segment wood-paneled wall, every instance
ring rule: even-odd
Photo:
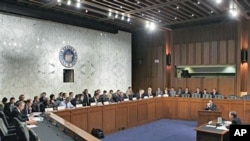
[[[141,31],[133,33],[132,38],[132,86],[134,91],[137,92],[140,88],[147,89],[148,87],[152,87],[155,91],[158,87],[162,88],[166,86],[170,81],[170,80],[171,79],[167,78],[166,67],[166,54],[167,50],[166,49],[170,44],[170,32],[166,31],[158,31],[152,32]],[[160,61],[157,63],[154,61],[156,60]]]
[[[214,86],[218,89],[220,93],[227,95],[233,94],[238,96],[242,92],[246,92],[250,94],[250,87],[248,87],[250,83],[250,60],[249,58],[247,63],[241,63],[241,49],[246,49],[250,53],[250,21],[225,21],[225,22],[199,26],[175,29],[171,31],[157,31],[153,32],[139,31],[133,33],[132,46],[132,85],[136,93],[140,87],[141,88],[145,89],[151,86],[154,92],[158,87],[162,88],[167,87],[190,87],[190,89],[194,89],[196,87],[206,88],[210,91]],[[228,78],[206,78],[208,79],[201,78],[185,80],[176,78],[175,65],[236,65],[236,76]],[[167,67],[166,60],[166,54],[171,52],[171,65]],[[154,63],[155,58],[159,60],[159,63]]]

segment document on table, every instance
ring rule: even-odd
[[[221,126],[220,126],[215,129],[224,130],[228,131],[228,130],[225,125]]]
[[[36,125],[28,125],[27,126],[29,129],[34,128],[39,126]]]
[[[215,128],[217,126],[211,125],[206,125],[206,127],[211,127]]]

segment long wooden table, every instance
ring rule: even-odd
[[[145,99],[143,100],[129,101],[113,104],[102,106],[98,106],[84,107],[68,110],[56,111],[55,114],[72,123],[82,129],[90,133],[93,128],[99,128],[103,130],[105,134],[107,134],[128,128],[146,123],[160,119],[166,118],[173,119],[194,120],[198,121],[198,116],[197,111],[203,109],[208,101],[208,99],[179,98],[175,97],[156,97],[154,98]],[[228,114],[230,110],[236,111],[241,119],[245,123],[250,123],[250,101],[242,100],[215,99],[214,102],[217,106],[217,109],[221,111],[222,117],[229,121]]]

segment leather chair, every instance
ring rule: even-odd
[[[203,94],[203,98],[207,98],[212,99],[212,95],[210,94]]]
[[[201,98],[201,94],[197,93],[193,93],[192,96],[192,98]]]
[[[12,129],[11,131],[7,129],[7,128],[4,123],[4,122],[0,117],[0,131],[1,141],[17,141],[17,134],[12,132],[11,133]]]
[[[29,131],[30,141],[39,141],[39,139],[37,135],[34,131],[33,129],[29,129]]]
[[[181,97],[185,98],[189,98],[191,96],[188,94],[182,94]]]
[[[22,122],[15,117],[14,118],[14,123],[16,128],[16,132],[18,136],[18,137],[17,141],[29,141],[30,138],[28,129],[25,122]]]
[[[5,125],[8,129],[15,129],[15,126],[9,124],[9,123],[5,114],[3,113],[5,112],[0,111],[0,119],[1,117]]]
[[[224,96],[220,94],[219,95],[215,95],[215,98],[218,99],[224,99]]]

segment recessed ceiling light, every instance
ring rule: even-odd
[[[223,1],[221,0],[216,0],[216,3],[219,4]]]
[[[120,6],[121,10],[123,7],[124,6]]]
[[[190,15],[193,17],[194,15],[195,14]]]
[[[211,10],[210,13],[214,13],[215,12]]]
[[[137,4],[140,4],[140,1],[137,1]]]
[[[88,10],[86,8],[85,13],[88,13]]]
[[[71,5],[71,0],[68,0],[67,3],[67,5]]]
[[[158,21],[161,22],[161,20]]]
[[[177,6],[176,9],[179,9],[179,6]]]
[[[57,0],[58,3],[62,2],[60,1],[62,0]]]
[[[179,18],[175,17],[173,18],[176,20]]]
[[[77,2],[76,5],[77,8],[80,8],[81,7],[81,3],[79,2]]]
[[[200,4],[200,1],[197,1],[197,4]]]
[[[158,12],[161,12],[159,9]]]
[[[144,13],[142,13],[141,16],[144,16]]]

